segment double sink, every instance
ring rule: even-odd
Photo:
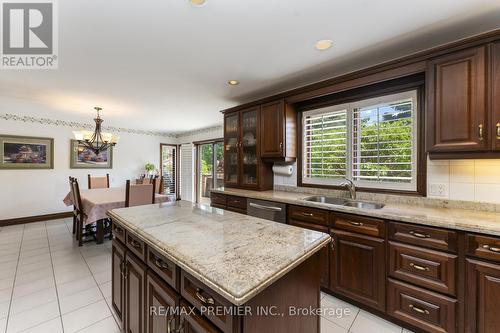
[[[363,201],[345,199],[341,198],[324,196],[311,196],[303,199],[302,200],[311,202],[315,202],[332,205],[351,207],[367,209],[380,209],[384,207],[384,204],[367,202]]]

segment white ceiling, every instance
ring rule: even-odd
[[[64,120],[91,121],[94,105],[103,106],[105,125],[175,132],[192,130],[220,124],[222,120],[219,110],[260,97],[313,82],[446,42],[500,27],[500,0],[343,0],[208,0],[204,7],[195,7],[186,0],[59,0],[59,69],[46,71],[0,71],[0,113],[18,113]],[[333,39],[333,49],[322,52],[314,49],[315,42],[321,39]],[[241,81],[240,85],[231,88],[226,82],[231,78]]]

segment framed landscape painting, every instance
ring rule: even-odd
[[[91,150],[86,148],[82,145],[78,144],[78,140],[71,140],[70,167],[72,169],[111,169],[113,164],[113,152],[112,147],[102,152],[97,155]]]
[[[0,169],[53,169],[54,163],[54,138],[46,138],[22,136],[4,135],[0,134]]]

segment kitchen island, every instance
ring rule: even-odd
[[[320,286],[319,251],[332,241],[328,234],[287,225],[195,204],[180,201],[172,204],[162,204],[116,209],[108,213],[112,219],[115,238],[113,242],[112,305],[126,332],[237,332],[241,333],[282,332],[319,332]]]

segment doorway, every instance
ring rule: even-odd
[[[222,140],[205,142],[196,144],[197,158],[196,189],[198,203],[203,203],[210,204],[210,190],[214,188],[222,187],[224,183],[224,145]]]

